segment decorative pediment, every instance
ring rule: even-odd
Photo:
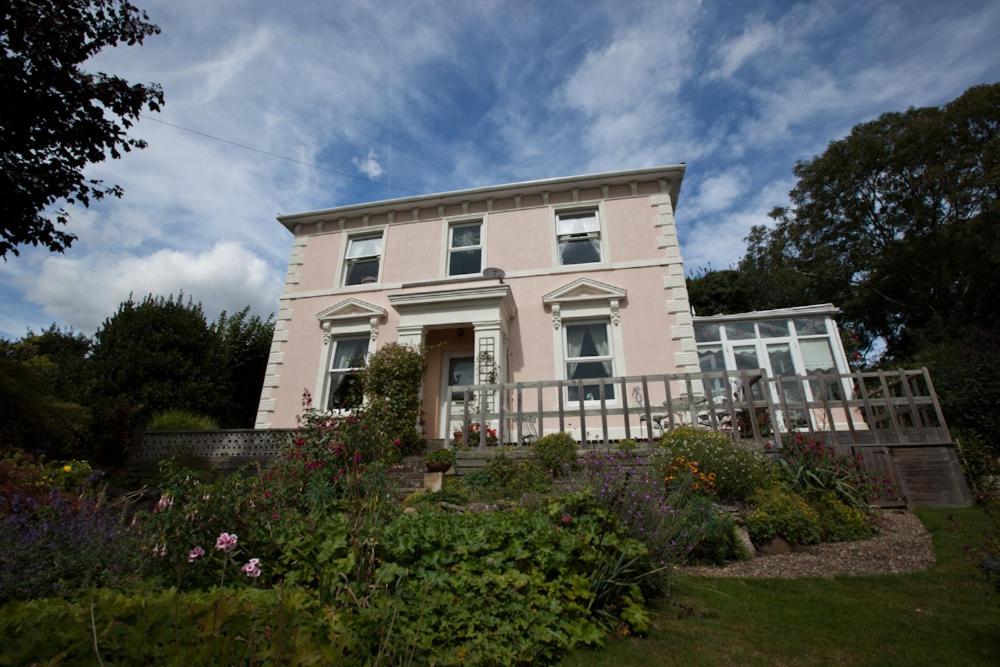
[[[357,320],[383,317],[387,314],[384,308],[354,298],[350,298],[334,305],[316,314],[316,318],[321,322],[344,320]]]
[[[547,305],[578,301],[590,301],[610,299],[624,300],[626,296],[626,290],[588,278],[582,277],[544,296],[543,303]]]
[[[582,306],[589,302],[596,303],[606,302],[607,311],[613,324],[617,326],[620,322],[620,303],[626,299],[626,290],[618,287],[588,278],[582,277],[548,294],[543,297],[543,304],[550,306],[554,328],[559,329],[562,325],[563,307]]]

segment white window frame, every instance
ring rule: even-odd
[[[603,205],[599,203],[591,204],[584,204],[575,203],[571,204],[551,206],[552,212],[553,246],[553,258],[555,266],[570,269],[577,267],[592,267],[606,264],[609,260],[606,227],[604,223],[604,212]],[[559,223],[561,215],[572,215],[581,213],[593,213],[598,224],[598,246],[600,257],[599,261],[574,264],[563,264],[562,259],[562,254],[560,250],[560,237],[572,235],[559,235]]]
[[[342,258],[341,274],[339,284],[342,290],[360,290],[377,288],[381,286],[384,268],[388,234],[386,226],[353,231],[346,234]],[[353,240],[381,237],[380,253],[376,256],[378,260],[378,269],[376,281],[372,283],[362,283],[351,285],[346,283],[351,262],[360,258],[348,259],[348,254]],[[373,256],[365,256],[369,258]]]
[[[569,380],[568,373],[568,364],[607,361],[611,361],[611,377],[619,376],[619,346],[615,336],[615,328],[609,318],[597,317],[599,318],[571,319],[562,321],[561,330],[562,349],[560,353],[561,362],[560,375],[563,380]],[[608,339],[609,355],[597,357],[568,357],[568,328],[573,326],[600,324],[606,325]],[[579,406],[579,401],[571,401],[569,397],[569,385],[563,388],[563,397],[567,412],[571,412],[575,406]],[[615,398],[605,398],[605,406],[616,406],[620,404],[620,386],[611,383],[615,388]],[[600,407],[600,398],[583,401],[584,408]],[[597,381],[593,384],[602,384]]]
[[[469,219],[453,220],[447,220],[446,242],[443,271],[444,277],[459,280],[463,278],[473,278],[482,275],[483,269],[486,265],[486,219],[478,217]],[[478,272],[461,274],[450,274],[451,254],[456,251],[466,251],[474,249],[480,250],[480,266]],[[456,228],[474,225],[478,223],[480,231],[480,241],[478,245],[455,248],[453,244],[453,233]]]
[[[758,360],[771,378],[775,376],[766,346],[774,344],[788,344],[796,376],[807,376],[799,340],[824,339],[829,343],[836,372],[842,374],[850,373],[850,369],[846,367],[836,328],[831,317],[803,314],[798,316],[776,317],[769,317],[757,319],[740,319],[725,321],[694,322],[696,324],[711,324],[720,326],[719,340],[696,342],[697,351],[707,347],[721,345],[727,371],[736,374],[740,372],[736,366],[734,347],[746,347],[755,346]],[[798,334],[794,323],[794,319],[816,319],[823,317],[825,333],[815,334]],[[777,337],[761,337],[759,323],[762,321],[785,321],[790,335]],[[725,326],[735,322],[747,322],[753,324],[755,337],[729,340]],[[814,401],[811,383],[805,382],[805,398],[810,402]],[[842,382],[844,394],[850,398],[852,390],[850,381],[845,379]]]
[[[329,356],[325,366],[326,370],[324,381],[324,386],[321,405],[323,411],[332,414],[343,414],[350,411],[346,409],[329,409],[330,394],[333,386],[332,377],[335,373],[343,375],[355,375],[362,370],[372,352],[372,343],[370,335],[346,333],[332,338],[329,345]],[[336,351],[341,342],[349,340],[363,340],[367,341],[366,353],[362,366],[355,367],[333,368],[333,364],[336,359]]]

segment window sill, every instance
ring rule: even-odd
[[[488,280],[497,280],[497,278],[492,278],[484,276],[480,273],[466,274],[455,276],[450,276],[443,278],[424,280],[404,283],[400,286],[403,289],[453,283],[460,282],[476,282]]]

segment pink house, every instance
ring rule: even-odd
[[[256,424],[258,429],[293,427],[306,389],[319,407],[334,410],[350,407],[355,371],[368,353],[389,342],[429,345],[429,365],[422,392],[424,434],[429,438],[448,437],[465,406],[460,385],[528,382],[523,392],[504,392],[489,410],[537,414],[519,425],[537,435],[539,431],[591,432],[581,408],[603,403],[611,422],[602,426],[617,439],[644,427],[642,416],[627,404],[643,391],[647,405],[685,394],[683,382],[665,380],[641,387],[634,381],[598,382],[594,379],[764,368],[774,374],[849,373],[830,305],[699,319],[691,313],[674,216],[686,167],[671,166],[540,180],[389,200],[281,216],[277,219],[295,236]],[[541,414],[540,402],[566,410],[565,423]],[[720,392],[721,377],[700,387],[688,388],[688,395]],[[538,381],[578,380],[570,386],[537,386]],[[800,383],[799,394],[820,391]]]

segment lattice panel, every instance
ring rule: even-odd
[[[275,458],[293,431],[289,429],[257,429],[239,430],[164,432],[149,432],[144,434],[142,443],[131,462],[134,468],[149,468],[158,461],[175,456],[188,456],[203,460],[215,467],[226,468],[235,467],[251,461],[266,461]]]

